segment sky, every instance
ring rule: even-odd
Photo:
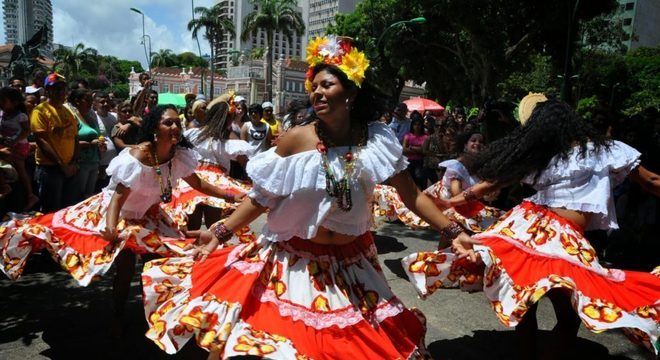
[[[161,49],[170,49],[177,54],[189,50],[199,55],[196,41],[192,37],[186,26],[192,17],[191,1],[194,1],[194,7],[204,6],[211,7],[216,0],[56,0],[51,0],[53,9],[54,42],[68,46],[82,43],[87,47],[96,49],[101,55],[112,55],[122,59],[139,61],[146,67],[146,55],[141,41],[142,33],[142,16],[130,10],[131,6],[140,10],[144,13],[145,33],[151,37],[151,51],[156,52]],[[200,36],[199,40],[202,54],[209,53],[209,44]],[[5,44],[4,23],[0,15],[1,32],[0,44]]]

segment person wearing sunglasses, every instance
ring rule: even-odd
[[[111,133],[111,139],[117,150],[117,152],[121,152],[125,148],[135,146],[138,142],[138,131],[142,120],[138,117],[133,115],[133,111],[130,102],[127,101],[121,104],[117,114],[118,122],[113,127]],[[121,131],[126,124],[131,124],[125,131]]]

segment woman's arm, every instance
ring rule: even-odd
[[[235,192],[230,189],[223,189],[219,187],[214,186],[203,180],[195,173],[188,176],[183,178],[190,186],[196,190],[201,192],[207,195],[215,197],[222,198],[231,202],[238,201],[242,200],[242,194]]]
[[[406,207],[412,211],[429,224],[441,233],[440,247],[445,247],[450,245],[453,239],[457,239],[462,242],[471,242],[470,238],[457,223],[451,220],[440,211],[439,212],[433,201],[419,190],[409,173],[405,171],[401,171],[390,179],[390,184],[395,187]],[[476,256],[473,251],[464,253],[473,261],[476,261]]]
[[[102,232],[103,237],[110,242],[110,246],[114,246],[117,239],[117,229],[116,229],[119,219],[119,213],[131,191],[129,188],[120,183],[117,186],[108,206],[106,213],[106,228]]]
[[[630,179],[634,182],[640,185],[645,191],[650,193],[656,196],[656,197],[660,197],[660,175],[652,172],[642,166],[637,166],[629,175]]]
[[[222,224],[220,221],[214,224],[207,230],[188,231],[186,235],[192,237],[196,237],[198,246],[192,245],[187,246],[186,249],[193,249],[192,256],[197,260],[204,261],[211,252],[215,250],[220,243],[228,240],[235,231],[248,225],[268,209],[260,205],[253,199],[249,198],[240,204],[235,212],[233,212]]]
[[[465,190],[454,196],[450,200],[439,199],[433,200],[439,207],[444,209],[446,208],[458,206],[463,205],[469,202],[483,198],[486,195],[502,187],[503,185],[498,183],[494,183],[483,181]]]
[[[458,179],[452,179],[450,183],[450,190],[449,188],[452,197],[455,196],[459,195],[463,192],[462,185],[462,181]]]

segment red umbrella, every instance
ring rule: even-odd
[[[407,106],[409,111],[417,110],[421,113],[428,110],[434,112],[442,112],[445,108],[441,105],[431,100],[424,98],[418,97],[414,98],[403,101]]]

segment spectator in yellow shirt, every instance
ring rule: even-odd
[[[274,105],[270,102],[267,101],[262,104],[263,118],[260,120],[264,123],[268,124],[273,141],[275,141],[281,132],[282,126],[281,122],[274,117],[273,111]]]
[[[65,78],[55,72],[46,77],[44,84],[47,100],[36,106],[32,112],[30,119],[31,129],[35,136],[37,147],[35,152],[36,168],[35,175],[38,186],[38,195],[41,200],[41,211],[46,213],[53,212],[75,203],[75,175],[78,170],[77,160],[78,148],[78,123],[72,112],[63,105],[67,99]]]

